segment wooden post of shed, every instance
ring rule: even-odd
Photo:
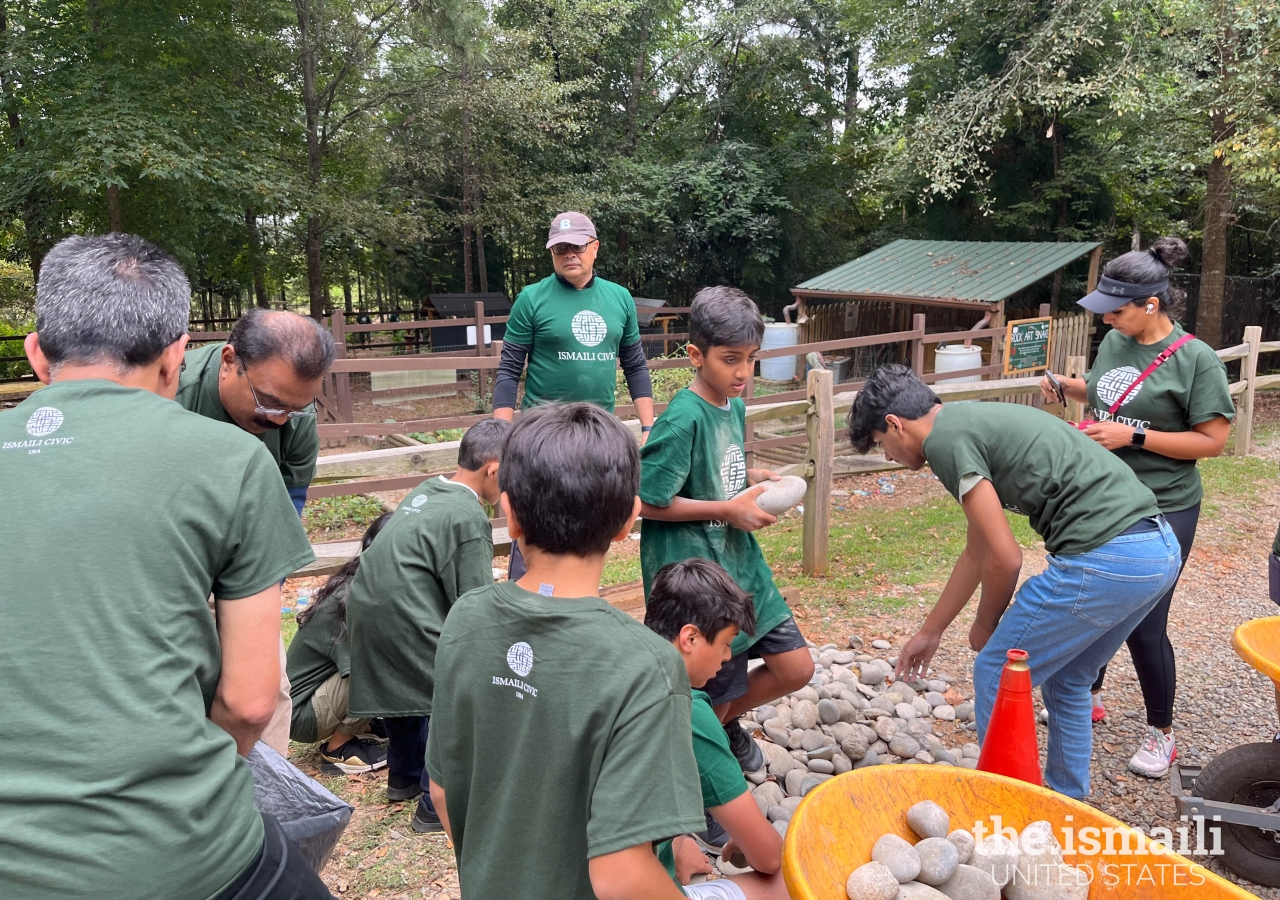
[[[353,422],[352,400],[350,386],[350,373],[345,373],[335,375],[335,395],[338,420],[344,422]],[[335,346],[335,358],[343,359],[347,358],[346,333],[344,315],[343,311],[335,309],[331,317],[331,330]],[[344,438],[342,444],[347,443]]]
[[[1044,408],[1044,399],[1042,395],[1037,394],[1032,396],[1031,405],[1039,410]],[[1038,315],[1042,318],[1051,316],[1052,312],[1050,304],[1045,303],[1040,305]],[[1053,337],[1053,320],[1050,323],[1050,341],[1052,345]],[[1052,347],[1051,345],[1048,352],[1052,354]]]
[[[808,445],[807,469],[805,475],[808,486],[804,501],[802,570],[808,575],[821,575],[827,571],[832,482],[834,459],[834,425],[833,380],[831,370],[811,369],[807,376],[807,393],[810,406],[806,418]]]
[[[1102,246],[1098,246],[1091,251],[1087,280],[1087,293],[1092,293],[1096,288],[1098,282],[1101,264]]]
[[[1236,427],[1235,456],[1246,456],[1250,454],[1251,446],[1257,365],[1262,334],[1261,326],[1247,326],[1244,330],[1244,340],[1250,346],[1247,355],[1241,362],[1241,380],[1247,382],[1237,412]]]
[[[1072,356],[1067,358],[1067,370],[1065,374],[1070,378],[1083,378],[1086,373],[1087,360],[1085,356]],[[1065,409],[1065,416],[1068,421],[1078,422],[1083,418],[1084,408],[1083,404],[1078,401],[1068,399]]]
[[[484,335],[484,302],[477,300],[474,304],[476,356],[486,356],[486,349]],[[481,367],[478,371],[478,400],[482,405],[487,389],[487,370]]]
[[[912,368],[917,376],[923,376],[925,347],[923,339],[926,333],[925,328],[926,314],[915,314],[912,318],[912,330],[918,333],[918,337],[912,340]]]

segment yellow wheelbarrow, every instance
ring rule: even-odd
[[[872,845],[884,834],[893,833],[912,841],[917,840],[906,825],[905,810],[921,800],[932,799],[950,813],[952,828],[972,829],[979,821],[989,830],[1008,825],[1019,831],[1033,821],[1048,820],[1064,850],[1065,863],[1088,871],[1091,898],[1195,897],[1199,900],[1243,900],[1254,896],[1210,872],[1192,860],[1176,854],[1123,823],[1083,803],[1045,789],[999,775],[953,767],[895,765],[866,767],[831,779],[813,789],[795,811],[787,833],[783,858],[783,875],[792,900],[847,900],[845,885],[851,871],[870,860]],[[1197,852],[1197,835],[1174,835],[1174,848]]]
[[[1224,865],[1254,883],[1280,887],[1280,743],[1266,742],[1241,745],[1224,752],[1202,767],[1174,763],[1169,781],[1181,817],[1206,820]],[[1233,637],[1234,651],[1248,664],[1280,685],[1280,616],[1255,619],[1236,627]]]

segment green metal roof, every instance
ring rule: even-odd
[[[927,304],[932,302],[995,304],[1101,246],[1096,242],[983,242],[899,240],[799,284],[793,291],[803,296],[825,293],[842,298],[886,299]]]

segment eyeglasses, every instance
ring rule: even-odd
[[[297,411],[274,409],[263,406],[257,396],[251,381],[248,376],[246,367],[241,366],[241,371],[247,382],[256,405],[254,411],[263,416],[270,417],[286,416],[290,420],[316,415],[315,400],[302,410]]]
[[[560,243],[552,246],[551,251],[555,256],[563,256],[570,253],[581,254],[594,242],[594,240],[584,244],[578,244]]]

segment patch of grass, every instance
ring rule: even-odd
[[[281,614],[281,635],[285,646],[287,649],[298,630],[298,626],[293,612]]]
[[[304,508],[302,520],[309,538],[314,541],[331,540],[352,534],[362,535],[364,531],[382,512],[382,506],[378,500],[357,495],[323,498],[309,501]]]
[[[432,432],[409,432],[406,436],[426,444],[431,444],[449,442],[461,440],[466,429],[444,429]]]
[[[642,577],[641,565],[638,553],[626,554],[611,552],[607,558],[601,581],[601,585],[606,587],[638,580]]]
[[[1254,456],[1246,457],[1224,456],[1213,459],[1200,460],[1199,467],[1205,494],[1205,511],[1216,512],[1223,503],[1247,503],[1249,498],[1259,495],[1259,486],[1273,483],[1277,475],[1277,465],[1275,461]]]

